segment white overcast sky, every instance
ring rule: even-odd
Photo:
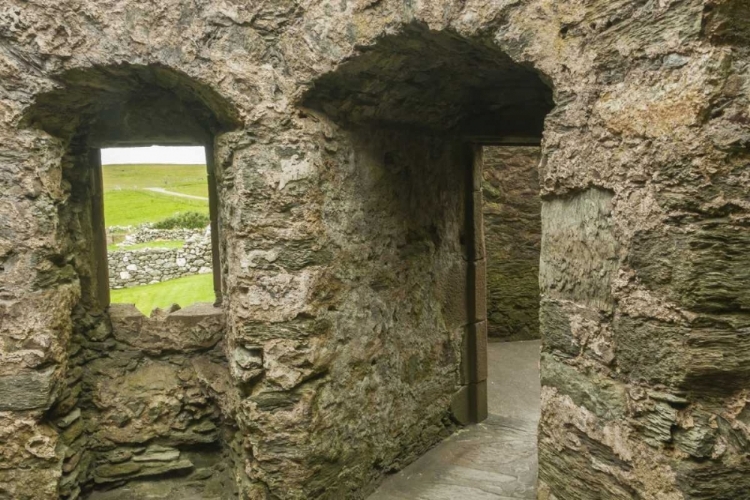
[[[153,146],[149,147],[102,148],[101,155],[103,165],[115,164],[205,164],[205,154],[203,146]]]

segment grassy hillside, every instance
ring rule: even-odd
[[[137,190],[149,187],[161,188],[181,193],[195,196],[208,197],[206,165],[173,165],[151,164],[139,164],[137,165],[106,165],[102,167],[105,192],[113,190]]]
[[[127,189],[129,190],[105,191],[104,200],[105,222],[106,226],[115,226],[135,225],[147,222],[156,222],[164,219],[178,212],[193,211],[208,214],[208,202],[177,197],[165,194]]]
[[[165,308],[175,303],[183,307],[198,302],[214,302],[215,298],[213,290],[213,274],[203,274],[184,277],[155,284],[115,290],[111,290],[111,303],[133,303],[142,312],[147,315],[156,307]]]
[[[174,165],[140,164],[138,165],[106,165],[102,167],[104,191],[105,222],[107,226],[116,226],[135,225],[147,222],[158,222],[178,212],[194,211],[208,214],[208,191],[205,165]],[[207,200],[197,200],[148,191],[145,188],[159,188],[188,195],[205,197]]]

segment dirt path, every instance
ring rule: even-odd
[[[204,201],[208,201],[208,198],[199,196],[185,194],[177,192],[167,190],[163,188],[153,187],[147,187],[143,189],[150,191],[158,193],[170,195],[185,198],[199,200]]]

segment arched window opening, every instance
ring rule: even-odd
[[[203,149],[207,202],[196,211],[208,216],[210,221],[211,261],[197,266],[205,275],[212,274],[213,302],[221,304],[219,197],[214,156],[214,141],[217,135],[237,127],[237,118],[230,105],[212,91],[179,72],[159,66],[140,66],[124,64],[120,66],[71,70],[59,76],[59,89],[39,95],[25,116],[26,125],[41,128],[63,141],[68,150],[61,163],[63,179],[70,188],[70,197],[60,207],[61,231],[65,232],[59,254],[72,258],[81,284],[83,305],[86,310],[105,310],[110,302],[110,275],[107,256],[107,245],[117,244],[117,236],[108,237],[106,225],[119,225],[112,208],[117,208],[126,221],[138,219],[139,206],[108,207],[104,199],[109,184],[102,174],[102,150],[157,146],[168,147],[190,147]],[[128,263],[118,273],[132,278],[133,263]],[[113,280],[112,287],[119,290],[120,280]],[[181,197],[182,205],[190,205],[189,198]],[[109,213],[111,221],[106,221],[105,212]],[[136,284],[124,278],[125,284]],[[164,189],[164,186],[143,186]]]
[[[234,439],[235,423],[222,412],[215,392],[198,381],[229,379],[228,365],[223,349],[226,325],[225,308],[216,306],[221,300],[222,227],[221,222],[223,175],[213,148],[223,134],[239,125],[231,106],[211,89],[177,71],[159,66],[120,65],[69,71],[59,76],[58,89],[39,95],[27,111],[24,125],[41,129],[56,138],[61,151],[60,164],[49,167],[60,172],[53,239],[44,258],[66,271],[53,273],[43,286],[80,286],[80,300],[70,308],[71,330],[68,345],[69,376],[46,417],[62,434],[77,429],[73,442],[61,438],[62,474],[58,486],[59,499],[151,498],[154,487],[170,498],[208,498],[217,487],[233,496]],[[190,283],[177,298],[170,298],[159,288],[154,295],[164,301],[144,305],[140,298],[128,300],[116,295],[135,288],[170,284],[161,277],[138,274],[156,270],[160,255],[124,249],[119,237],[134,236],[142,222],[182,225],[181,218],[196,218],[192,225],[210,237],[190,247],[190,252],[202,247],[206,252],[189,263],[182,240],[179,249],[159,249],[177,270],[194,268],[206,288],[202,292]],[[158,152],[165,154],[161,161],[183,165],[150,165]],[[189,293],[198,291],[210,303],[194,303]],[[124,268],[113,268],[116,259],[128,258]],[[173,159],[182,152],[192,153],[183,159]],[[155,305],[162,310],[147,317]],[[128,228],[120,235],[113,226]],[[138,157],[144,150],[152,156]]]

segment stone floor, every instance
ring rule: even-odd
[[[490,343],[489,348],[489,372],[488,389],[490,416],[485,422],[462,430],[440,444],[402,471],[387,478],[369,500],[485,500],[536,499],[535,486],[537,471],[536,432],[539,415],[540,388],[539,379],[539,341],[525,341],[506,343]]]

